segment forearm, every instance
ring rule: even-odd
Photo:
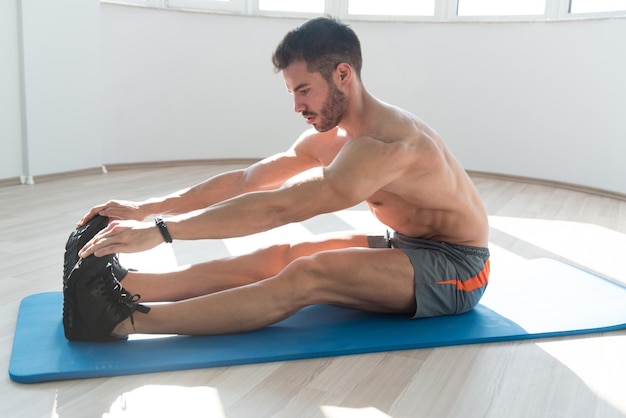
[[[146,217],[160,214],[167,215],[173,215],[182,214],[206,208],[214,204],[244,193],[244,170],[237,170],[224,173],[213,177],[203,182],[196,185],[162,197],[148,199],[138,204]]]
[[[216,204],[207,208],[167,218],[166,222],[173,239],[189,240],[202,239],[219,239],[243,236],[265,231],[289,222],[289,213],[283,205],[273,200],[269,192],[258,192],[245,194]]]
[[[168,227],[173,238],[185,240],[204,239],[220,239],[244,236],[261,232],[284,225],[305,220],[317,215],[347,208],[357,203],[346,194],[337,194],[334,188],[325,186],[323,179],[313,179],[289,187],[268,191],[261,191],[243,194],[194,212],[174,216],[166,219]]]

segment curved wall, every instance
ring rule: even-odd
[[[626,39],[626,20],[622,19],[555,22],[509,23],[425,23],[351,22],[362,41],[364,57],[363,81],[374,95],[416,113],[441,133],[467,169],[478,171],[545,179],[626,193],[622,158],[626,153],[626,56],[620,52],[620,39]],[[284,149],[306,126],[292,110],[291,98],[285,91],[281,75],[273,73],[269,55],[284,33],[299,24],[302,20],[175,12],[103,5],[103,132],[106,163],[205,158],[256,158]]]
[[[98,0],[52,0],[43,2],[36,0],[0,1],[0,146],[0,179],[36,176],[95,167],[102,163],[100,127],[101,116],[100,101],[101,80],[100,67],[100,4]]]
[[[589,21],[520,23],[412,25],[377,25],[367,27],[364,38],[370,55],[377,50],[376,71],[385,78],[369,76],[371,88],[416,112],[441,132],[467,169],[560,181],[622,192],[626,191],[625,171],[622,156],[626,154],[626,54],[621,53],[620,39],[626,37],[626,19]],[[407,39],[399,45],[397,39]]]
[[[30,172],[36,176],[108,164],[218,158],[259,158],[286,148],[306,126],[294,111],[280,74],[274,74],[269,57],[283,34],[303,21],[294,19],[179,12],[103,4],[96,0],[84,0],[79,8],[74,0],[51,0],[48,8],[37,7],[38,2],[23,0],[24,16],[26,108]],[[626,37],[626,18],[556,22],[500,23],[422,23],[352,22],[363,43],[365,85],[379,98],[411,110],[439,131],[467,169],[565,182],[626,194],[622,160],[626,152],[626,57],[620,44]],[[14,21],[7,19],[5,42],[0,43],[2,87],[0,135],[5,153],[0,153],[0,179],[22,176],[18,92],[16,88],[18,61]],[[15,16],[14,6],[5,6],[3,16]],[[51,7],[55,12],[54,19],[46,19]]]

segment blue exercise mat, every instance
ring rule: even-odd
[[[277,324],[257,331],[230,335],[206,337],[168,336],[130,339],[124,342],[108,343],[69,342],[64,338],[61,320],[62,310],[62,293],[56,292],[35,294],[24,299],[20,305],[9,371],[11,379],[22,384],[54,380],[135,374],[354,354],[581,334],[626,328],[626,288],[568,265],[547,259],[525,262],[523,266],[500,277],[494,276],[480,305],[470,312],[462,315],[413,320],[391,315],[373,314],[321,305],[312,306]]]

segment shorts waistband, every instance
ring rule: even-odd
[[[444,242],[438,242],[425,239],[422,238],[410,237],[394,231],[389,238],[391,247],[400,248],[439,248],[448,247],[467,254],[477,255],[489,259],[490,253],[489,249],[485,247],[469,246]]]

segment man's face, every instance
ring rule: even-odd
[[[344,93],[336,87],[333,82],[328,83],[319,73],[312,73],[307,70],[306,63],[302,61],[298,61],[291,64],[283,70],[283,75],[288,89],[294,96],[294,110],[303,115],[308,123],[314,126],[317,131],[324,132],[334,128],[341,122],[347,107],[347,99]]]

